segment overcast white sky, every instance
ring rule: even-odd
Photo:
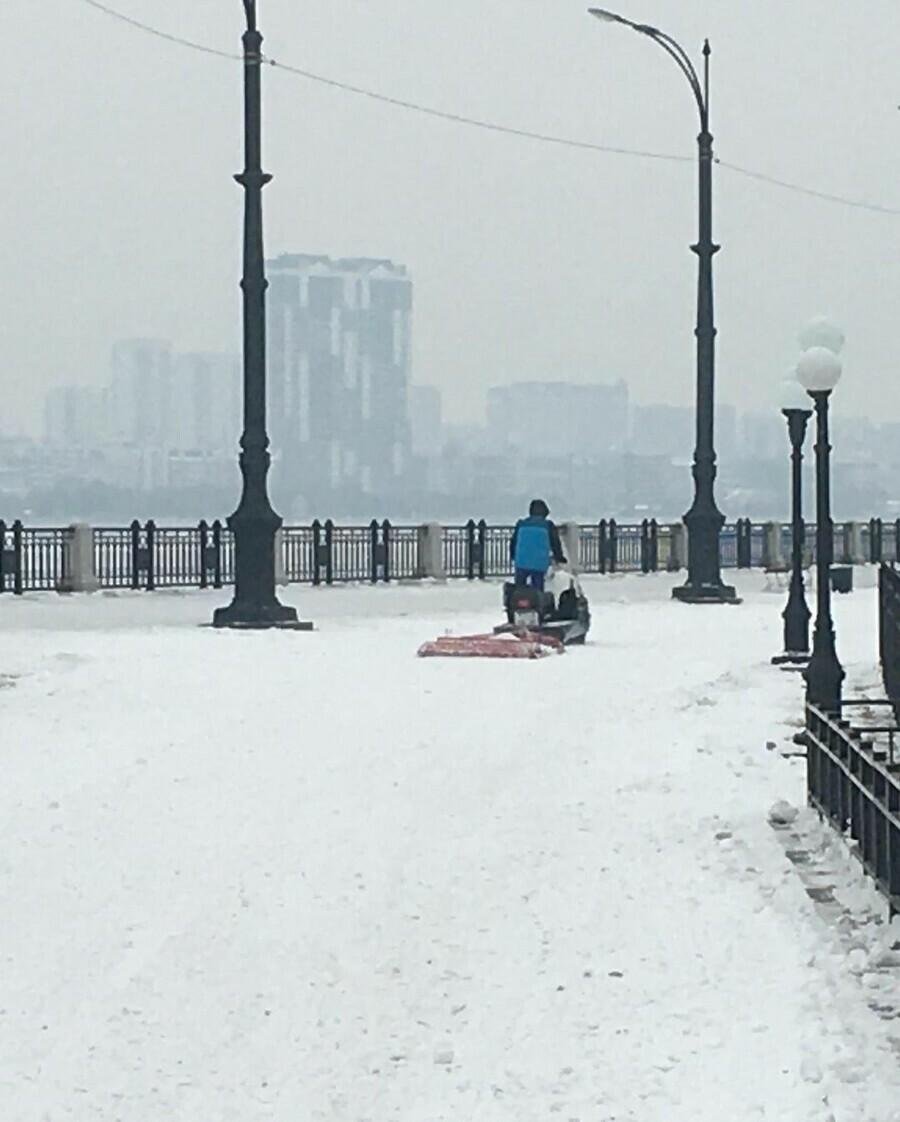
[[[565,149],[437,121],[267,69],[265,73],[265,167],[276,177],[266,192],[266,250],[389,257],[410,267],[415,279],[414,379],[441,386],[451,419],[478,419],[487,386],[520,379],[628,380],[636,398],[689,404],[693,399],[696,205],[696,166]],[[241,192],[229,177],[242,166],[241,66],[162,42],[102,15],[81,0],[5,0],[3,86],[2,330],[3,429],[35,424],[45,388],[55,383],[105,381],[111,342],[132,335],[168,337],[180,349],[238,348]],[[635,33],[588,18],[585,0],[259,0],[268,55],[337,79],[462,114],[600,143],[694,156],[697,114],[686,83],[659,47]],[[900,209],[900,3],[879,0],[623,0],[621,12],[665,29],[698,56],[704,35],[713,43],[713,130],[719,158],[804,185]],[[776,385],[796,356],[796,329],[810,316],[823,311],[844,327],[848,340],[837,408],[900,420],[899,217],[858,210],[786,192],[718,168],[715,179],[719,398],[742,407],[769,407]],[[135,18],[222,49],[239,51],[243,19],[241,0],[103,0]]]

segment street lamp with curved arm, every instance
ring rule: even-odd
[[[691,60],[684,48],[673,38],[652,25],[637,23],[605,9],[591,8],[588,13],[602,21],[619,23],[656,41],[674,60],[688,81],[697,103],[701,121],[701,127],[705,130],[708,126],[708,67],[709,45],[707,40],[704,47],[704,53],[706,57],[705,80],[702,84]]]
[[[267,480],[271,460],[266,422],[266,367],[265,274],[262,191],[272,177],[261,168],[262,133],[261,102],[262,37],[257,26],[256,0],[242,0],[248,26],[242,37],[244,52],[244,95],[245,169],[234,177],[244,190],[243,272],[241,282],[243,310],[243,422],[239,460],[243,486],[237,508],[227,521],[234,538],[234,597],[231,604],[214,612],[213,626],[248,628],[281,627],[307,629],[312,625],[298,621],[296,610],[279,602],[275,594],[276,535],[283,521],[270,504]]]
[[[698,292],[695,334],[697,341],[696,406],[696,438],[693,467],[694,501],[684,518],[688,533],[688,580],[672,593],[676,598],[690,602],[723,602],[736,600],[735,590],[721,581],[720,534],[725,519],[715,504],[716,458],[714,444],[715,329],[713,303],[712,258],[720,247],[712,240],[712,190],[713,138],[709,130],[709,62],[711,51],[708,39],[703,43],[704,69],[702,82],[687,52],[669,35],[650,25],[637,23],[607,9],[591,8],[588,13],[600,20],[623,25],[653,40],[674,60],[689,84],[699,110],[700,132],[697,138],[699,161],[699,238],[691,248],[698,258]]]

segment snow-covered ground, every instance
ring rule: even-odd
[[[897,1122],[900,1118],[900,1019],[878,1014],[900,998],[891,949],[900,933],[850,864],[848,913],[839,925],[818,909],[766,814],[779,798],[803,806],[803,760],[783,757],[801,717],[802,680],[768,664],[780,646],[782,596],[763,591],[762,575],[741,577],[742,606],[701,608],[672,603],[668,576],[588,579],[595,624],[588,646],[540,661],[416,660],[416,647],[441,632],[481,630],[498,619],[498,585],[292,589],[282,595],[318,624],[315,633],[229,633],[199,627],[230,592],[2,597],[0,847],[0,1119],[4,1122],[451,1122]],[[877,688],[875,595],[870,574],[857,573],[870,586],[835,600],[839,649],[853,689]],[[803,810],[796,825],[817,860],[836,860],[815,817]]]

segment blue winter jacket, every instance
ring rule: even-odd
[[[549,567],[552,555],[560,564],[565,562],[556,526],[546,518],[534,515],[520,520],[516,523],[511,544],[512,557],[515,568],[536,572],[545,572]]]

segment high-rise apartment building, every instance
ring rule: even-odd
[[[563,382],[522,382],[489,389],[487,396],[487,416],[488,428],[493,439],[514,449],[533,454],[544,452],[587,457],[626,447],[628,437],[629,397],[627,385],[621,380],[611,384],[586,384]]]
[[[415,456],[433,457],[441,452],[444,439],[444,432],[442,414],[442,398],[440,390],[433,386],[411,385],[409,389],[409,410],[412,451]]]
[[[166,422],[166,447],[181,452],[224,453],[236,455],[241,431],[242,376],[240,359],[235,355],[224,353],[189,353],[175,356],[173,363],[170,398],[170,414]]]
[[[392,488],[406,469],[410,443],[407,394],[410,372],[412,284],[405,268],[386,260],[340,259],[300,254],[284,255],[267,264],[270,285],[267,302],[268,344],[269,425],[274,451],[280,456],[282,480],[298,494],[320,496],[336,491],[379,492]]]
[[[82,386],[61,386],[50,389],[45,397],[44,412],[44,432],[46,441],[52,445],[73,448],[86,448],[97,447],[105,441],[109,422],[110,395],[108,387]]]
[[[110,439],[114,443],[144,448],[163,448],[168,446],[168,436],[171,426],[172,361],[171,345],[168,341],[149,339],[131,339],[117,342],[112,349],[112,380],[110,388]]]

